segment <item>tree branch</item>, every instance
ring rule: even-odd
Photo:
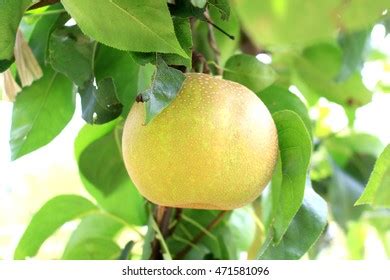
[[[175,259],[179,260],[182,259],[188,254],[192,247],[191,245],[194,244],[198,243],[206,234],[205,231],[202,231],[197,234],[189,244],[184,247],[180,252],[178,252]],[[219,224],[222,220],[224,216],[228,211],[222,211],[207,225],[206,229],[209,231]]]
[[[164,239],[168,234],[169,232],[169,226],[170,218],[172,211],[173,208],[157,205],[156,210],[155,216],[157,224]],[[163,256],[161,250],[161,246],[160,242],[156,237],[152,242],[152,252],[150,258],[150,259],[155,260],[159,260],[163,259]]]

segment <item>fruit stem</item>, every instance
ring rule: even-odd
[[[189,244],[185,246],[182,250],[178,252],[175,258],[177,260],[183,259],[189,252],[194,244],[196,244],[205,236],[207,231],[209,231],[219,224],[221,222],[225,215],[228,211],[221,211],[206,227],[206,231],[202,231],[197,234],[189,243]]]

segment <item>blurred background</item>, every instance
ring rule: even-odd
[[[73,147],[74,139],[85,122],[80,118],[81,112],[79,99],[77,109],[73,119],[64,130],[53,142],[42,148],[15,161],[10,160],[9,136],[12,114],[12,103],[7,101],[0,101],[0,259],[11,259],[16,245],[34,213],[49,199],[59,194],[78,194],[89,197],[79,178],[78,170],[74,155]],[[374,93],[372,102],[357,109],[355,122],[353,127],[355,131],[375,135],[385,147],[390,141],[390,34],[386,34],[385,25],[377,24],[372,30],[370,39],[371,53],[381,53],[380,59],[376,59],[374,55],[365,62],[361,72],[365,86]],[[390,244],[390,229],[380,235],[367,219],[367,215],[361,215],[357,220],[347,222],[349,229],[347,233],[334,221],[338,219],[333,212],[325,234],[321,238],[323,248],[314,257],[318,259],[388,259],[389,249],[383,244]],[[320,98],[316,104],[310,108],[310,115],[314,121],[314,135],[319,138],[348,133],[348,117],[341,106],[328,101],[324,98]],[[46,242],[39,252],[37,258],[44,259],[53,259],[60,257],[67,239],[76,227],[78,221],[67,224]],[[326,172],[327,166],[322,166],[321,151],[317,151],[314,155],[312,161],[312,176],[321,178],[321,173]],[[126,241],[122,236],[134,235],[134,240],[146,233],[146,228],[140,227],[133,230],[129,229],[118,236],[119,244],[124,245]],[[291,84],[290,90],[307,103],[299,85]],[[272,63],[272,56],[265,54],[260,54],[256,57],[265,64]],[[0,83],[0,93],[4,86]],[[309,258],[308,253],[304,258]]]

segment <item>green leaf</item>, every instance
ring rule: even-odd
[[[56,11],[59,9],[59,5],[52,5],[47,10],[48,13],[55,12],[54,13],[43,16],[39,19],[35,25],[30,37],[29,44],[35,56],[41,67],[44,67],[47,63],[48,58],[49,54],[49,39],[51,34],[57,27],[65,24],[69,19],[69,15],[66,13],[57,13]]]
[[[11,60],[0,60],[0,73],[1,73],[7,70],[14,62],[14,58],[9,59]]]
[[[308,3],[303,0],[282,0],[278,1],[268,0],[262,1],[244,0],[236,1],[233,2],[244,28],[256,44],[268,48],[276,48],[285,47],[290,45],[297,46],[308,45],[318,40],[332,36],[335,29],[331,15],[331,10],[335,5],[334,1],[319,1]]]
[[[209,1],[209,8],[208,6],[210,16],[214,24],[215,24],[234,37],[235,39],[233,40],[218,30],[215,30],[214,32],[216,43],[220,52],[220,65],[224,66],[226,62],[236,51],[239,45],[240,39],[240,24],[237,15],[235,11],[231,11],[229,18],[221,18],[222,12],[216,5],[211,5]],[[203,23],[205,29],[207,29],[207,23]],[[220,1],[221,3],[225,1]],[[216,54],[213,52],[214,56]]]
[[[121,115],[123,106],[120,102],[117,96],[116,89],[112,78],[107,78],[98,82],[97,87],[94,85],[94,81],[92,80],[82,88],[79,88],[79,92],[81,97],[82,111],[82,116],[85,121],[90,124],[101,124],[106,123],[120,116]]]
[[[17,30],[25,10],[35,1],[31,0],[4,0],[0,2],[0,57],[0,61],[7,60],[12,60],[16,35]]]
[[[182,217],[173,234],[167,241],[167,244],[173,256],[174,256],[189,244],[192,247],[184,259],[237,259],[239,256],[239,249],[243,244],[235,239],[236,238],[244,239],[252,235],[251,228],[237,232],[236,225],[232,225],[229,221],[230,216],[227,213],[212,229],[208,230],[207,227],[211,222],[215,220],[220,211],[197,210],[191,209],[184,209],[182,213]],[[201,232],[203,236],[201,240],[195,244],[191,241]]]
[[[347,247],[349,255],[349,259],[356,260],[364,260],[365,258],[365,244],[367,236],[367,225],[364,223],[360,221],[356,222],[354,222],[349,224],[349,229],[347,235]]]
[[[120,247],[113,241],[108,239],[98,238],[91,238],[83,240],[83,242],[78,244],[73,250],[69,252],[65,255],[63,257],[64,260],[113,260],[117,259],[121,252]]]
[[[142,94],[146,97],[143,99],[148,101],[145,103],[146,115],[145,124],[149,123],[152,119],[168,106],[174,99],[180,90],[185,79],[185,75],[180,71],[175,69],[168,66],[161,57],[157,57],[157,68],[152,84],[151,88]]]
[[[177,17],[173,17],[173,23],[176,36],[179,42],[181,47],[186,53],[187,57],[179,56],[176,54],[163,54],[162,57],[167,64],[172,65],[184,65],[189,68],[191,68],[192,60],[191,61],[192,55],[192,36],[190,24],[189,19]]]
[[[14,259],[23,259],[35,256],[44,241],[57,231],[64,224],[72,220],[80,218],[95,211],[98,211],[97,207],[88,200],[80,196],[74,195],[62,195],[53,198],[46,203],[41,208],[33,217],[31,221],[18,244],[14,254]]]
[[[309,184],[305,189],[303,202],[297,213],[288,228],[281,241],[277,244],[272,244],[272,232],[268,236],[262,250],[259,254],[259,259],[268,260],[273,260],[300,259],[313,245],[318,239],[322,233],[327,223],[327,205],[323,199],[316,193]]]
[[[362,0],[358,1],[351,1],[346,5],[341,5],[339,8],[340,17],[342,20],[342,25],[343,29],[348,30],[358,30],[372,25],[376,22],[382,17],[382,13],[386,10],[390,9],[390,4],[388,0],[378,0],[374,1],[368,0]]]
[[[136,0],[132,1],[122,0],[101,1],[87,0],[62,0],[64,7],[76,21],[83,32],[92,38],[107,45],[123,50],[133,51],[150,52],[173,53],[186,57],[187,55],[178,42],[175,35],[173,26],[167,5],[165,0]],[[111,20],[102,20],[108,18]]]
[[[139,92],[142,92],[150,88],[154,75],[156,71],[156,66],[151,64],[147,64],[144,66],[140,66],[138,74],[138,81],[137,83]]]
[[[204,8],[207,2],[207,0],[190,0],[193,6],[200,8]]]
[[[278,86],[273,85],[258,93],[257,94],[267,107],[271,114],[284,110],[289,110],[295,112],[301,119],[304,123],[307,130],[312,135],[312,130],[311,121],[307,109],[305,105],[297,96],[286,89]]]
[[[342,55],[340,49],[330,44],[319,44],[306,49],[301,56],[296,58],[295,65],[297,71],[301,79],[309,87],[319,95],[324,97],[345,107],[356,108],[364,105],[370,102],[373,94],[364,86],[360,73],[355,73],[343,82],[337,82],[336,77],[340,72]]]
[[[99,126],[86,125],[79,133],[75,142],[75,151],[81,178],[87,190],[97,201],[100,206],[110,213],[118,217],[127,223],[133,225],[141,225],[145,224],[147,218],[143,199],[129,178],[122,159],[120,149],[120,139],[121,131],[119,131],[117,126],[118,120]],[[96,164],[97,162],[105,164]]]
[[[281,240],[293,218],[299,209],[303,199],[307,173],[311,155],[312,147],[310,136],[303,122],[297,114],[292,111],[286,110],[273,113],[273,118],[275,122],[278,132],[279,149],[281,162],[281,173],[282,179],[277,181],[281,184],[271,184],[272,191],[278,202],[274,207],[273,212],[273,217],[274,221],[273,226],[275,231],[274,238],[277,243]]]
[[[363,133],[354,133],[346,135],[335,137],[330,138],[325,141],[325,145],[327,149],[330,153],[332,157],[339,166],[345,169],[350,161],[351,162],[355,155],[356,154],[365,155],[369,155],[374,157],[378,157],[382,151],[383,151],[384,147],[380,140],[375,136]]]
[[[280,50],[288,48],[298,48],[314,44],[318,42],[333,39],[338,30],[341,29],[348,32],[363,29],[374,24],[381,17],[381,13],[390,5],[388,0],[379,0],[375,1],[369,0],[343,2],[343,0],[320,1],[292,0],[266,0],[262,1],[244,0],[234,0],[233,4],[238,13],[244,29],[255,43],[262,48]]]
[[[387,232],[390,227],[390,209],[383,208],[379,208],[372,211],[367,212],[366,218],[377,230],[383,232]]]
[[[122,116],[126,117],[131,107],[135,100],[138,93],[138,77],[139,67],[131,57],[130,53],[122,51],[102,45],[98,45],[94,65],[94,73],[98,82],[107,78],[112,78],[114,82],[118,98],[121,104],[123,105]]]
[[[378,207],[390,207],[390,191],[389,187],[390,181],[390,144],[384,150],[378,159],[376,163],[373,171],[371,175],[368,183],[361,197],[357,201],[355,205],[368,204]]]
[[[151,214],[150,216],[151,223],[150,227],[151,226],[155,233],[155,238],[160,241],[162,251],[163,259],[166,260],[172,260],[172,256],[170,252],[169,248],[166,243],[165,239],[160,230],[159,226]]]
[[[226,223],[228,224],[232,234],[232,239],[233,239],[238,250],[243,251],[247,251],[253,242],[255,238],[256,226],[255,222],[253,218],[253,210],[250,205],[245,207],[236,209],[233,210]]]
[[[205,12],[205,8],[199,8],[192,5],[190,1],[186,0],[175,0],[173,4],[168,4],[169,10],[171,14],[171,15],[184,18],[195,17],[198,19],[204,20],[205,18],[203,14]]]
[[[62,75],[47,68],[44,71],[43,77],[30,86],[23,89],[18,95],[14,104],[12,118],[11,134],[10,138],[11,154],[12,161],[35,150],[51,142],[62,130],[71,119],[75,109],[75,97],[72,91],[72,83]]]
[[[93,77],[92,61],[94,53],[95,43],[83,34],[77,26],[67,27],[64,26],[55,30],[50,36],[49,45],[48,59],[53,68],[57,71],[65,75],[78,86],[82,86]]]
[[[276,74],[274,70],[268,65],[262,63],[256,59],[256,57],[244,54],[239,54],[231,57],[226,63],[224,68],[223,77],[225,79],[234,81],[239,83],[247,87],[253,91],[258,92],[264,89],[274,83],[276,79]]]
[[[191,61],[192,53],[192,36],[189,19],[175,16],[173,18],[173,22],[176,36],[182,48],[186,53],[188,57],[185,58],[176,54],[160,54],[164,61],[169,65],[183,65],[191,69],[192,59]],[[133,59],[140,65],[144,65],[148,63],[156,64],[156,53],[140,52],[133,52],[132,55]]]
[[[133,248],[135,244],[133,241],[129,241],[122,250],[120,256],[116,259],[121,260],[129,260],[131,257],[131,251]]]
[[[141,259],[144,260],[149,260],[151,256],[152,252],[152,243],[154,239],[156,234],[155,231],[152,226],[153,217],[152,216],[152,211],[148,211],[150,212],[148,219],[147,228],[147,232],[144,238],[144,244],[142,250],[142,255]]]
[[[336,80],[340,82],[344,81],[349,78],[352,74],[361,70],[363,66],[365,60],[369,49],[369,43],[370,39],[371,29],[367,29],[351,33],[340,33],[338,42],[343,52],[343,57],[341,69],[339,74]]]
[[[113,253],[109,249],[118,246],[113,246],[109,241],[113,242],[112,240],[124,226],[124,224],[105,214],[101,213],[95,213],[87,216],[83,218],[77,228],[72,234],[67,244],[63,254],[62,259],[113,259]],[[105,249],[103,245],[107,245],[107,250],[103,250]],[[115,249],[116,257],[119,255]],[[88,247],[84,244],[88,242]]]
[[[390,228],[390,209],[380,208],[367,212],[365,216],[370,224],[374,226],[375,227],[380,238],[383,244],[383,245],[388,257],[390,257],[390,237],[388,233],[388,229]]]
[[[365,209],[364,207],[354,207],[354,203],[359,197],[363,191],[364,185],[355,179],[338,167],[334,166],[333,170],[333,174],[329,188],[329,200],[331,205],[331,209],[334,218],[337,223],[346,231],[348,230],[348,222],[354,220],[358,220],[362,214]]]
[[[222,20],[228,20],[230,16],[230,8],[229,1],[227,0],[208,0],[208,6],[216,8],[219,12]]]

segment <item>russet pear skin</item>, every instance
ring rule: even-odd
[[[271,178],[278,154],[277,131],[271,115],[266,107],[256,95],[243,85],[204,74],[193,73],[187,74],[181,89],[171,104],[145,126],[145,109],[143,103],[135,103],[128,116],[123,131],[122,148],[125,165],[130,177],[141,194],[155,204],[171,207],[228,210],[244,206],[259,196]]]

